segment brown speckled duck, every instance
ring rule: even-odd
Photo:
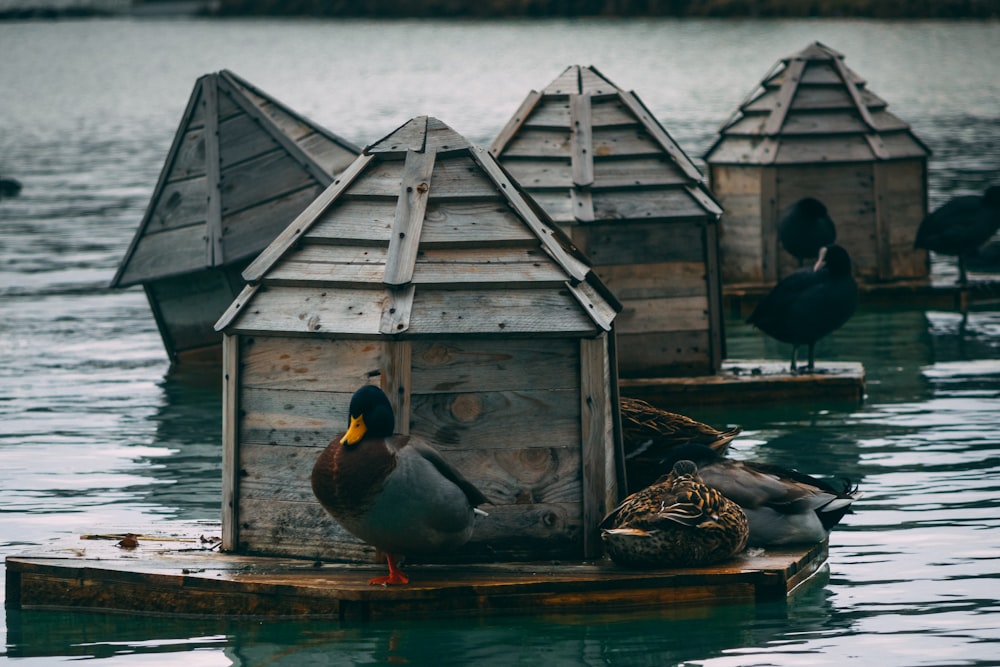
[[[428,443],[415,436],[394,434],[395,419],[389,400],[379,387],[367,384],[354,393],[350,405],[350,423],[346,433],[328,445],[315,463],[311,477],[313,492],[326,511],[350,533],[386,553],[389,575],[372,579],[371,584],[407,584],[409,579],[397,566],[402,557],[443,552],[464,545],[472,535],[475,513],[484,514],[477,506],[488,502],[484,495],[454,468]]]
[[[693,461],[677,461],[670,472],[652,485],[629,496],[604,518],[600,526],[602,539],[612,560],[619,564],[631,567],[697,567],[725,560],[745,549],[749,529],[746,516],[740,507],[703,483]]]
[[[646,488],[664,474],[664,462],[670,458],[675,448],[690,443],[699,443],[720,454],[726,453],[732,440],[740,434],[742,429],[738,426],[722,431],[684,415],[666,411],[640,399],[622,397],[619,404],[623,431],[623,446],[629,493]]]

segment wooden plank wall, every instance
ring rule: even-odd
[[[704,244],[716,234],[705,234],[705,226],[716,224],[689,191],[691,176],[666,153],[666,149],[651,135],[655,128],[646,128],[619,93],[562,96],[550,94],[538,101],[515,135],[493,145],[505,167],[567,233],[592,263],[594,270],[625,307],[614,323],[620,340],[630,340],[619,347],[618,368],[622,375],[711,373],[723,353],[712,337],[709,313],[712,306],[709,274],[717,272],[717,255]]]
[[[749,283],[770,283],[799,268],[796,259],[783,249],[777,236],[777,225],[781,212],[794,201],[807,196],[816,197],[825,203],[837,229],[837,242],[850,252],[856,277],[870,281],[925,278],[928,273],[926,253],[912,249],[913,239],[926,210],[923,159],[901,161],[759,167],[716,165],[711,167],[713,190],[724,208],[721,237],[723,278],[727,286]],[[768,170],[776,175],[776,190],[773,197],[768,196],[763,185]],[[774,203],[769,215],[766,204],[772,199]]]
[[[927,213],[926,159],[915,159],[876,164],[874,173],[875,187],[880,223],[886,229],[887,255],[884,263],[889,273],[881,278],[926,279],[930,271],[927,251],[912,248],[920,224]]]
[[[242,282],[238,276],[243,264],[237,264],[231,267],[207,270],[187,275],[156,280],[146,284],[147,297],[155,313],[160,332],[169,353],[172,358],[187,351],[221,344],[222,336],[211,327],[239,293]]]
[[[490,516],[479,521],[471,543],[457,553],[441,556],[445,560],[511,560],[580,557],[583,546],[583,489],[581,477],[580,350],[577,340],[468,340],[458,341],[410,341],[410,432],[431,440],[494,504],[484,507]],[[373,551],[343,531],[314,501],[309,481],[312,466],[321,449],[346,428],[349,397],[362,383],[377,382],[389,363],[396,343],[256,336],[243,336],[240,351],[238,479],[238,547],[240,551],[353,561],[372,559]]]
[[[761,220],[761,181],[766,167],[751,167],[735,165],[711,164],[709,170],[711,189],[724,211],[720,223],[719,239],[721,272],[724,285],[728,287],[743,284],[762,284],[764,279],[761,239],[763,234]]]
[[[332,176],[319,179],[309,170],[317,171],[317,166],[303,164],[303,156],[291,153],[231,96],[235,93],[227,86],[220,86],[216,76],[203,77],[193,97],[193,113],[178,131],[176,152],[164,167],[163,187],[150,204],[150,220],[137,242],[120,281],[125,285],[173,275],[191,274],[204,268],[241,261],[256,255],[321,192]],[[317,153],[341,166],[349,159],[349,151],[339,148]],[[282,126],[301,134],[301,129],[286,123]],[[333,142],[318,134],[314,135],[336,147]]]

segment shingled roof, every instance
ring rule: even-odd
[[[818,41],[803,50],[779,60],[720,130],[719,136],[704,157],[711,164],[786,164],[884,161],[928,156],[931,150],[910,131],[909,125],[887,110],[888,103],[866,87],[866,81],[845,65],[843,55]]]
[[[301,116],[228,70],[201,76],[194,87],[145,214],[111,285],[122,287],[226,265],[253,257],[264,247],[333,180],[333,175],[350,164],[361,148]]]
[[[557,223],[627,220],[652,220],[719,217],[721,210],[706,187],[703,175],[633,91],[623,91],[593,67],[571,66],[540,92],[532,91],[493,142],[490,150]]]
[[[272,332],[345,336],[459,334],[593,335],[609,329],[619,306],[574,247],[486,151],[471,144],[435,117],[419,116],[367,148],[242,274],[249,284],[218,322],[215,329],[241,333]]]

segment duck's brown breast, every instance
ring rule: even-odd
[[[335,517],[363,513],[371,505],[383,486],[387,477],[396,466],[396,455],[381,438],[365,439],[354,445],[342,445],[339,438],[330,443],[320,455],[314,466],[311,477],[313,492],[325,509]]]

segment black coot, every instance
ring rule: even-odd
[[[1000,227],[1000,186],[990,186],[982,196],[968,195],[954,197],[924,218],[918,230],[914,244],[914,248],[922,248],[946,255],[954,255],[958,257],[959,278],[958,282],[964,286],[967,282],[965,259],[991,238]]]
[[[835,242],[836,238],[836,231],[834,223],[828,214],[826,206],[819,200],[811,197],[807,197],[795,201],[783,211],[778,228],[780,241],[785,250],[798,259],[799,266],[803,266],[805,258],[817,258],[820,249]]]
[[[808,363],[806,370],[814,369],[814,346],[817,341],[845,324],[855,312],[858,302],[858,288],[851,271],[851,261],[846,249],[835,244],[821,249],[819,259],[814,267],[801,269],[783,278],[759,303],[747,321],[777,340],[793,345],[791,368],[795,372],[798,346],[808,345]]]

